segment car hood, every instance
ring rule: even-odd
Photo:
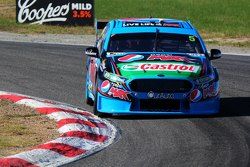
[[[116,73],[129,79],[142,78],[160,78],[158,77],[165,78],[195,78],[201,75],[202,70],[203,70],[206,63],[203,63],[206,59],[205,55],[201,54],[124,54],[118,55],[109,55],[108,58],[111,61]]]

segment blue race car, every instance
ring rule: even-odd
[[[103,29],[102,33],[97,37],[96,46],[87,48],[85,51],[87,58],[86,65],[87,69],[86,80],[86,100],[87,104],[94,105],[94,114],[101,116],[106,114],[119,115],[135,115],[139,114],[144,115],[154,114],[167,115],[198,115],[215,114],[219,112],[220,101],[219,92],[219,78],[216,68],[212,66],[211,60],[217,59],[221,57],[221,52],[217,49],[211,49],[209,54],[203,41],[197,30],[193,27],[189,21],[185,21],[170,19],[147,18],[139,19],[127,18],[129,19],[122,19],[112,20],[108,22],[97,21],[96,25],[97,35],[99,29]]]

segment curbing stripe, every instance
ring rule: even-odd
[[[107,128],[105,124],[101,123],[96,123],[92,121],[86,121],[78,119],[63,119],[57,122],[57,127],[59,128],[67,124],[75,123],[83,125],[86,125],[90,127],[94,127]]]
[[[103,128],[90,127],[88,126],[75,123],[71,123],[73,124],[67,124],[58,129],[59,133],[66,133],[72,131],[80,131],[84,130],[85,132],[94,133],[100,135],[108,135],[108,133],[109,133],[107,129]]]
[[[91,116],[93,115],[86,112],[79,112],[68,109],[56,108],[49,108],[45,107],[43,108],[37,108],[37,111],[42,114],[50,114],[54,112],[61,112],[70,113],[77,114],[85,116]]]
[[[108,137],[103,135],[100,135],[92,133],[81,131],[72,131],[64,133],[61,137],[76,137],[85,139],[94,141],[99,142],[105,142],[103,141],[107,140]]]
[[[2,167],[10,167],[10,166],[12,167],[17,166],[17,163],[19,167],[37,167],[37,166],[29,162],[19,158],[2,158],[1,160],[0,158],[0,163]]]
[[[54,120],[59,121],[63,119],[77,119],[87,121],[92,121],[97,123],[101,123],[100,121],[95,118],[91,117],[89,117],[73,113],[68,113],[60,111],[58,112],[56,112],[49,114],[46,115],[52,119],[56,119]]]
[[[22,99],[16,102],[18,104],[20,104],[28,106],[36,109],[37,108],[43,108],[47,107],[48,109],[48,107],[53,108],[57,107],[55,106],[57,105],[49,103],[45,103],[41,101],[40,101],[30,98],[25,98],[23,99]]]
[[[24,96],[20,96],[6,95],[0,95],[0,99],[5,99],[15,103],[23,99],[27,99],[28,98]]]
[[[8,167],[13,166],[59,166],[79,159],[90,155],[94,153],[103,149],[114,142],[118,135],[118,133],[115,127],[107,121],[96,116],[86,111],[82,110],[70,105],[52,101],[8,92],[0,91],[0,99],[8,100],[13,102],[17,104],[22,104],[27,106],[32,107],[38,112],[45,115],[54,120],[57,121],[57,125],[59,133],[61,133],[61,136],[55,140],[49,141],[34,148],[28,151],[24,152],[14,155],[3,158],[0,158],[0,166]]]
[[[50,150],[58,153],[64,156],[69,157],[74,157],[78,155],[84,154],[86,151],[87,150],[80,149],[63,143],[45,143],[47,144],[43,144],[37,147],[40,149]]]
[[[13,156],[10,156],[10,158],[17,158],[22,159],[28,162],[29,162],[34,165],[39,166],[59,166],[55,164],[57,164],[61,161],[68,161],[72,160],[72,158],[64,156],[54,151],[43,149],[34,149],[29,151],[17,154]],[[14,165],[18,166],[18,164],[16,164]],[[53,163],[51,163],[52,161],[53,159]]]
[[[74,137],[61,137],[63,138],[58,138],[54,140],[49,142],[50,143],[68,143],[68,144],[77,148],[78,148],[86,150],[90,150],[94,147],[98,146],[101,143],[93,141],[80,138]]]

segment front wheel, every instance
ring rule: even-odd
[[[86,99],[86,103],[91,106],[93,106],[94,102],[91,98],[87,97]]]

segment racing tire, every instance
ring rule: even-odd
[[[94,102],[91,98],[87,97],[86,99],[86,103],[91,106],[95,105],[94,104]]]
[[[95,115],[99,117],[105,117],[106,115],[106,114],[99,112],[97,108],[97,102],[98,104],[97,95],[94,102],[93,112],[94,114]]]

